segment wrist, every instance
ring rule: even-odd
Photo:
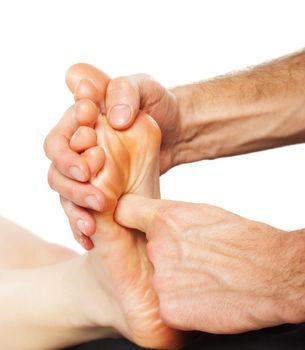
[[[228,121],[234,119],[235,114],[238,115],[238,111],[235,111],[234,106],[230,106],[226,99],[225,92],[226,94],[225,84],[216,79],[215,81],[211,80],[206,82],[177,87],[171,90],[176,97],[178,108],[178,117],[181,127],[181,132],[175,148],[175,162],[179,164],[217,158],[223,155],[223,149],[228,149],[230,141],[225,139],[230,137],[226,125]],[[224,89],[220,94],[219,89]]]
[[[193,85],[186,85],[173,88],[169,91],[173,94],[177,107],[177,118],[180,129],[179,135],[173,148],[173,161],[174,165],[177,165],[196,161],[202,159],[202,155],[198,153],[198,149],[195,145],[197,140],[196,141],[196,136],[199,136],[196,123],[194,122],[195,108],[195,90]]]
[[[242,101],[239,95],[239,88],[236,83],[232,84],[231,78],[221,77],[209,81],[178,87],[172,90],[177,99],[179,119],[181,122],[181,136],[177,143],[177,152],[178,163],[184,163],[217,158],[227,156],[243,153],[243,143],[250,140],[254,143],[262,137],[262,133],[254,133],[255,129],[260,129],[259,126],[262,114],[268,114],[261,108],[249,101]],[[241,128],[244,134],[239,133]],[[246,84],[244,84],[243,88],[246,88]]]

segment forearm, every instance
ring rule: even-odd
[[[278,308],[278,314],[283,314],[283,323],[300,323],[305,322],[305,251],[305,229],[290,232],[286,232],[282,235],[279,236],[279,242],[274,242],[274,251],[276,251],[276,245],[282,247],[281,251],[279,251],[275,261],[277,265],[281,270],[281,278],[275,283],[273,288],[278,296],[274,301]],[[270,283],[269,286],[271,288]]]
[[[194,161],[204,159],[211,159],[250,152],[297,143],[305,142],[305,51],[240,73],[217,78],[213,80],[176,88],[172,90],[178,100],[179,110],[183,133],[177,147],[177,163]]]
[[[24,349],[57,349],[109,335],[110,331],[105,323],[105,328],[99,327],[92,327],[88,314],[85,310],[87,293],[81,293],[85,283],[83,278],[81,259],[74,259],[70,262],[37,269],[1,271],[0,278],[0,296],[1,300],[0,323],[0,333],[1,343],[4,348],[23,350]]]

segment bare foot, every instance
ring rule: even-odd
[[[117,202],[124,193],[134,193],[153,198],[159,198],[159,158],[161,137],[159,128],[154,120],[144,113],[140,114],[132,127],[123,131],[116,131],[109,126],[105,116],[100,115],[95,127],[97,138],[86,128],[82,128],[82,132],[77,132],[71,140],[71,148],[82,151],[86,149],[84,145],[84,135],[87,143],[93,146],[97,144],[102,147],[105,153],[105,159],[103,169],[90,181],[97,187],[101,189],[107,198],[106,205],[101,214],[95,213],[97,224],[96,234],[90,238],[94,241],[95,248],[87,254],[87,260],[92,276],[97,285],[93,290],[99,291],[105,291],[111,307],[109,314],[113,314],[113,308],[117,309],[111,323],[118,332],[139,345],[145,347],[154,348],[175,349],[182,345],[185,335],[164,325],[160,318],[158,297],[152,288],[152,266],[146,255],[146,248],[147,240],[143,233],[124,228],[116,223],[113,218]],[[72,67],[67,74],[67,83],[79,103],[85,103],[94,102],[100,109],[103,105],[96,96],[102,96],[106,94],[100,87],[104,86],[105,74],[90,65],[79,64]],[[94,168],[95,162],[91,159],[89,147],[84,154],[90,168]],[[97,324],[103,324],[103,320],[96,320]],[[94,313],[99,311],[97,303]],[[80,97],[75,89],[82,92]],[[93,299],[98,301],[95,294]]]
[[[155,121],[146,114],[141,113],[132,127],[124,131],[116,131],[109,126],[105,116],[100,116],[96,126],[98,138],[98,143],[105,150],[105,163],[103,168],[92,181],[94,185],[102,189],[108,199],[102,214],[96,214],[97,230],[93,238],[95,247],[88,255],[98,281],[106,292],[113,304],[119,306],[113,323],[115,328],[122,334],[140,346],[152,348],[178,348],[183,338],[181,333],[165,326],[160,318],[158,297],[152,288],[151,280],[153,271],[152,266],[146,256],[146,238],[143,233],[124,228],[116,223],[113,218],[117,202],[121,195],[128,193],[134,193],[155,198],[160,198],[159,185],[159,161],[160,131]]]

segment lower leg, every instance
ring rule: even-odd
[[[49,243],[43,240],[21,227],[6,219],[0,217],[0,236],[1,240],[0,249],[0,269],[32,268],[57,263],[71,258],[77,256],[77,253],[67,248],[54,244]]]

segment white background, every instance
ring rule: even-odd
[[[169,87],[203,79],[255,64],[305,47],[305,2],[301,1],[257,1],[198,1],[123,1],[75,1],[0,1],[0,150],[1,154],[0,193],[0,214],[19,223],[48,240],[62,243],[79,249],[73,238],[56,194],[49,189],[47,183],[48,160],[44,156],[42,145],[45,136],[73,101],[64,83],[65,70],[72,64],[80,61],[95,64],[113,76],[144,72],[150,74],[165,85]],[[162,177],[162,197],[189,201],[212,203],[247,217],[265,222],[287,230],[305,227],[304,203],[305,193],[305,144],[253,154],[181,166]]]

